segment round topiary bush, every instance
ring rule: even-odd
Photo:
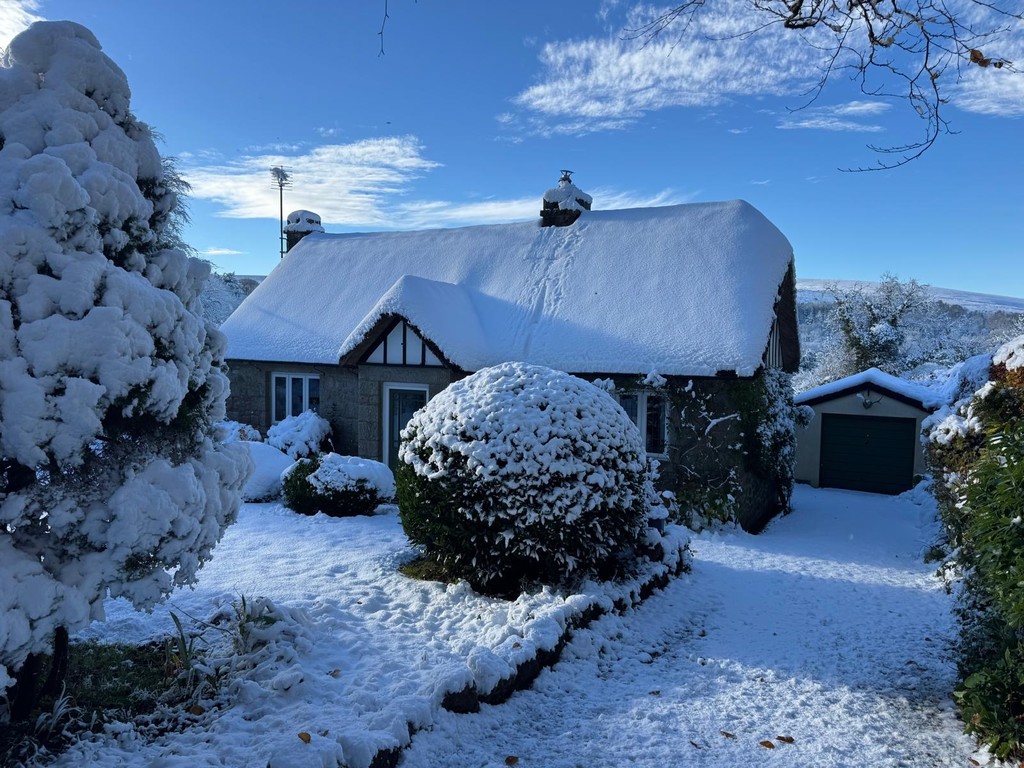
[[[330,516],[370,515],[382,504],[393,503],[395,496],[395,483],[393,473],[385,464],[368,459],[328,453],[309,459],[301,459],[286,470],[282,477],[284,503],[296,512],[311,515],[321,512]]]
[[[646,526],[648,479],[642,436],[619,405],[605,392],[579,378],[544,367],[519,363],[505,363],[476,373],[448,387],[417,412],[404,430],[397,479],[401,521],[408,537],[452,575],[464,578],[478,590],[491,594],[513,594],[527,584],[564,585],[587,576],[610,577],[631,560]]]

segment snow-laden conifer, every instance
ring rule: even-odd
[[[54,638],[102,616],[105,594],[125,596],[138,606],[150,606],[179,585],[190,584],[239,507],[239,491],[252,465],[243,446],[214,442],[212,423],[223,418],[228,385],[220,366],[224,337],[202,318],[198,296],[210,267],[178,249],[176,178],[166,175],[150,129],[131,114],[127,78],[85,27],[69,22],[40,22],[13,39],[0,65],[0,690],[39,653],[47,650]],[[22,680],[13,712],[30,681]]]

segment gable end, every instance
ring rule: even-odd
[[[364,341],[339,360],[340,365],[383,365],[428,368],[442,368],[457,369],[444,356],[433,342],[425,338],[415,326],[403,317],[396,315],[385,315],[365,336]]]

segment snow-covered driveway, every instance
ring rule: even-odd
[[[439,712],[434,728],[415,736],[401,766],[528,766],[561,767],[634,766],[964,766],[974,751],[973,740],[963,735],[949,696],[955,672],[944,650],[952,632],[948,598],[922,555],[932,538],[933,505],[925,496],[918,500],[797,487],[792,515],[775,521],[761,536],[705,534],[694,538],[694,571],[625,616],[606,616],[574,637],[558,665],[542,674],[531,690],[516,694],[506,703],[469,716]]]

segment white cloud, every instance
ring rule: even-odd
[[[221,247],[210,247],[199,250],[198,253],[205,256],[224,256],[245,255],[247,252],[239,251],[234,249]]]
[[[412,229],[494,223],[538,218],[543,188],[531,196],[463,202],[440,200],[406,200],[412,181],[441,164],[423,157],[421,144],[413,137],[409,137],[369,139],[350,144],[317,146],[300,155],[259,154],[213,165],[190,165],[181,169],[192,186],[192,195],[224,206],[220,215],[231,218],[279,218],[279,197],[268,170],[273,166],[284,166],[290,174],[293,185],[285,190],[285,212],[304,208],[319,213],[325,225],[349,228]],[[682,195],[669,188],[649,195],[598,187],[592,191],[595,209],[615,209],[676,204],[694,199],[694,194]],[[239,252],[224,248],[207,248],[203,255],[234,255]]]
[[[755,185],[762,186],[767,185],[771,183],[771,179],[766,179],[764,180],[753,180],[749,182],[751,185]]]
[[[39,10],[39,0],[1,0],[0,5],[0,49],[5,49],[14,37],[34,22],[43,18],[32,12]]]
[[[461,203],[445,201],[418,201],[400,204],[395,209],[391,225],[405,229],[419,229],[435,227],[473,225],[537,219],[541,208],[543,189],[535,195],[504,200],[492,199],[476,202]],[[606,188],[599,188],[587,191],[594,197],[594,209],[620,209],[669,205],[685,202],[694,199],[695,195],[680,195],[670,188],[651,194],[617,191]]]
[[[987,56],[997,56],[1017,64],[1019,69],[965,65],[966,69],[951,98],[951,104],[966,111],[1002,117],[1024,117],[1024,72],[1020,71],[1019,66],[1024,59],[1024,22],[1017,21],[1006,36],[999,41],[982,47],[982,53]]]
[[[192,196],[220,203],[225,208],[220,215],[231,218],[279,218],[279,192],[272,182],[269,171],[272,166],[285,166],[291,177],[292,187],[285,192],[286,212],[304,208],[318,212],[324,220],[338,224],[367,227],[387,226],[392,223],[384,209],[387,199],[406,192],[410,183],[424,172],[440,165],[422,156],[422,147],[414,136],[364,139],[350,144],[332,144],[313,147],[300,154],[250,154],[234,160],[204,165],[195,164],[183,165],[182,172],[192,186]]]
[[[737,96],[780,95],[800,93],[817,79],[817,67],[825,57],[823,50],[803,44],[820,33],[813,31],[802,35],[773,27],[751,34],[745,34],[763,25],[763,18],[756,17],[745,0],[722,0],[701,9],[689,27],[685,45],[677,45],[678,39],[671,29],[653,40],[623,38],[619,32],[606,37],[552,42],[542,48],[539,56],[543,79],[520,93],[512,101],[542,119],[548,132],[578,133],[627,127],[645,113],[669,107],[707,107]],[[655,13],[647,6],[633,6],[627,28],[638,28]],[[789,35],[780,46],[779,34]]]
[[[885,129],[878,124],[860,122],[861,119],[875,116],[889,109],[891,105],[884,102],[853,101],[844,104],[819,107],[808,107],[796,111],[779,123],[778,128],[787,130],[802,129],[854,132],[880,132]]]

